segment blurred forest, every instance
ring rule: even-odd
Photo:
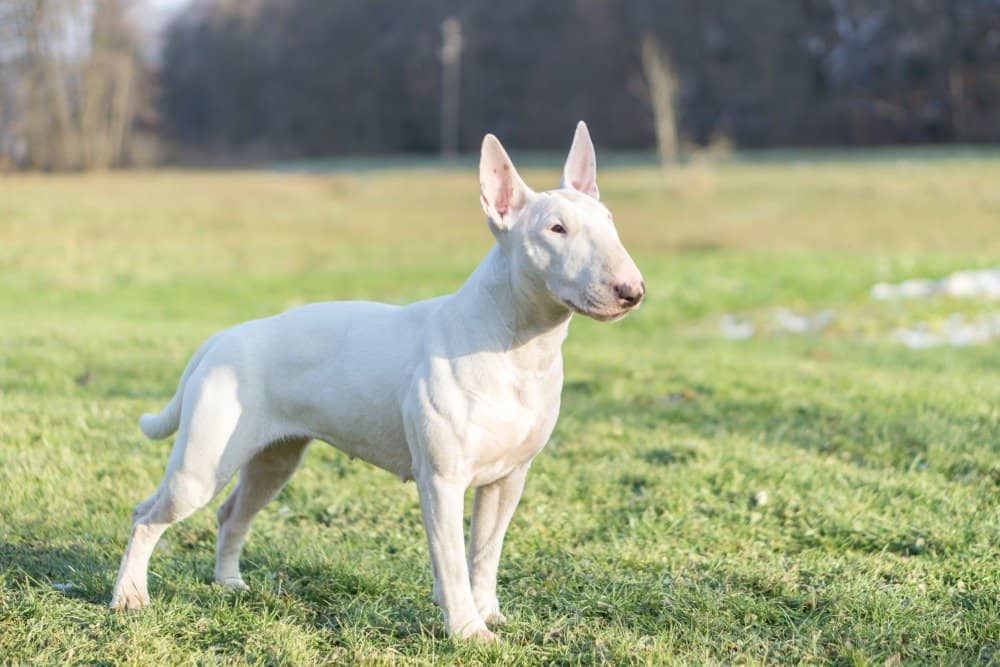
[[[605,148],[638,149],[705,144],[717,139],[743,147],[1000,142],[1000,0],[548,0],[465,0],[194,0],[180,9],[162,35],[162,48],[154,58],[142,57],[141,39],[126,20],[132,3],[121,0],[0,0],[0,155],[21,166],[44,168],[98,167],[138,160],[134,141],[154,135],[175,159],[207,155],[264,159],[354,153],[433,152],[452,141],[460,151],[474,150],[487,130],[522,148],[561,148],[575,120],[585,117]],[[442,49],[442,24],[451,17],[459,22],[461,42]],[[66,41],[82,40],[87,47],[66,48]]]

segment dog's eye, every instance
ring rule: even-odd
[[[549,228],[549,232],[550,231],[557,234],[563,235],[567,234],[567,231],[563,225],[557,223],[553,225]]]

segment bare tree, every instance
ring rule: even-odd
[[[14,167],[20,158],[19,151],[20,147],[16,129],[18,118],[16,111],[19,107],[19,99],[20,91],[17,83],[16,68],[16,52],[18,35],[16,30],[17,8],[8,0],[0,0],[0,170],[6,170]]]
[[[754,2],[633,0],[627,2],[443,0],[386,3],[343,0],[198,0],[182,12],[167,33],[160,82],[162,123],[181,150],[208,151],[214,155],[291,157],[345,153],[437,152],[460,132],[459,149],[471,147],[489,130],[524,148],[555,149],[565,128],[584,116],[609,147],[632,149],[659,144],[666,161],[687,148],[676,141],[678,133],[700,146],[723,134],[740,146],[871,144],[951,141],[1000,141],[1000,39],[1000,0],[758,0]],[[454,71],[443,67],[441,26],[451,16],[462,21],[461,95],[441,95]],[[461,122],[446,120],[457,116],[441,97],[461,104]],[[631,93],[636,83],[641,102]]]
[[[961,18],[960,8],[957,3],[949,3],[947,10],[947,29],[948,87],[948,104],[951,116],[952,138],[957,141],[962,141],[966,136],[965,128],[966,84],[962,61]]]
[[[125,157],[125,142],[135,113],[134,84],[137,69],[136,46],[118,0],[94,0],[94,13],[92,19],[90,55],[83,65],[80,115],[79,122],[84,140],[84,166],[88,168],[106,169],[121,163]]]
[[[462,45],[461,21],[455,17],[448,17],[442,24],[442,47],[440,52],[442,64],[441,152],[446,159],[458,154],[460,130],[459,122],[460,84],[460,65]]]
[[[137,81],[142,70],[138,60],[137,39],[128,20],[125,0],[12,0],[3,6],[3,15],[11,19],[14,34],[1,57],[7,65],[2,86],[5,98],[6,125],[0,128],[2,144],[23,146],[22,167],[49,170],[105,169],[122,164],[127,160],[130,131],[135,117]]]
[[[676,160],[678,149],[678,141],[676,103],[678,84],[675,72],[669,59],[661,47],[658,39],[648,31],[643,37],[641,43],[641,61],[653,115],[658,154],[662,164],[666,165]]]

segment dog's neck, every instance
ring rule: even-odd
[[[464,314],[463,323],[475,328],[483,340],[488,340],[498,349],[510,354],[515,365],[526,370],[543,370],[549,368],[559,355],[561,346],[566,336],[572,312],[537,286],[530,284],[516,272],[515,266],[500,245],[495,245],[456,294],[460,302],[475,311]]]

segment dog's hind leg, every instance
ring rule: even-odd
[[[196,384],[197,390],[185,396],[179,433],[171,453],[164,478],[155,494],[136,508],[131,534],[116,580],[110,606],[114,610],[138,609],[149,605],[147,583],[148,563],[155,545],[169,526],[184,519],[209,502],[253,453],[252,446],[256,435],[254,426],[242,418],[243,410],[237,392],[239,383],[225,375],[215,377],[209,372]]]
[[[151,507],[134,521],[128,545],[125,551],[116,581],[110,606],[113,610],[140,609],[150,604],[147,586],[148,563],[154,547],[169,526],[185,518],[208,502],[215,493],[215,489],[196,476],[181,472],[173,474],[171,480],[165,480],[164,486]]]
[[[309,440],[305,437],[277,442],[267,447],[255,455],[241,470],[238,484],[218,511],[219,527],[215,579],[223,587],[236,590],[242,590],[247,588],[240,574],[239,561],[242,548],[254,517],[280,491],[299,465]]]

